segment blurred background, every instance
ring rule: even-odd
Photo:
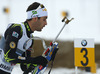
[[[97,67],[99,70],[100,64],[100,53],[99,55],[100,49],[100,20],[99,22],[100,16],[100,0],[0,0],[0,35],[2,36],[6,28],[9,23],[18,23],[23,22],[25,21],[27,16],[26,15],[26,10],[28,6],[34,2],[39,2],[44,5],[47,9],[48,13],[48,17],[47,21],[48,23],[46,27],[41,31],[43,32],[34,32],[33,35],[36,36],[43,38],[46,41],[47,45],[54,39],[64,24],[61,21],[63,17],[63,15],[68,15],[68,17],[69,19],[74,18],[74,20],[69,23],[64,29],[58,38],[57,41],[59,44],[59,50],[55,59],[54,64],[54,68],[59,68],[57,67],[63,68],[67,68],[71,69],[74,68],[74,39],[77,38],[93,38],[95,42],[95,55]],[[34,47],[33,45],[34,52],[32,52],[32,56],[36,56],[42,54],[43,50],[42,44],[40,40],[35,40]],[[75,74],[73,73],[64,73],[67,74]]]

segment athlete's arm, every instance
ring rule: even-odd
[[[4,36],[5,36],[5,40],[6,40],[4,51],[5,55],[5,59],[8,63],[9,62],[13,60],[15,60],[19,57],[18,56],[16,53],[17,45],[18,41],[22,36],[22,30],[20,26],[15,24],[16,25],[13,25],[7,29]],[[13,59],[11,60],[8,59]],[[17,61],[16,60],[16,62],[17,62]]]

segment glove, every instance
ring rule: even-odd
[[[23,74],[30,74],[28,73],[32,71],[33,69],[34,71],[35,66],[38,66],[35,64],[25,64],[27,65],[27,69],[25,70],[24,70]],[[23,67],[24,67],[24,66],[23,65]]]
[[[29,72],[31,72],[35,67],[36,65],[37,67],[37,64],[33,64],[29,63],[30,64],[22,63],[20,65],[21,70],[25,72],[27,70]]]
[[[34,58],[33,61],[34,64],[42,65],[44,68],[46,66],[48,62],[47,59],[42,56],[38,56]]]

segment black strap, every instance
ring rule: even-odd
[[[48,73],[49,74],[50,74],[52,69],[54,60],[52,60],[51,65],[51,67]]]
[[[55,52],[53,54],[51,60],[51,67],[48,73],[49,74],[50,74],[51,70],[52,70],[53,64],[56,54],[58,50],[58,47]]]

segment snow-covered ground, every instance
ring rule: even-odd
[[[51,72],[51,74],[75,74],[75,69],[62,68],[53,68]],[[15,66],[11,74],[22,74],[23,73],[19,67],[18,65],[16,66]],[[81,70],[78,70],[77,73],[80,74],[94,74],[92,73],[86,72]],[[96,74],[100,74],[100,69],[97,69],[97,73],[93,73]],[[49,70],[50,69],[47,69],[44,74],[48,74]]]

